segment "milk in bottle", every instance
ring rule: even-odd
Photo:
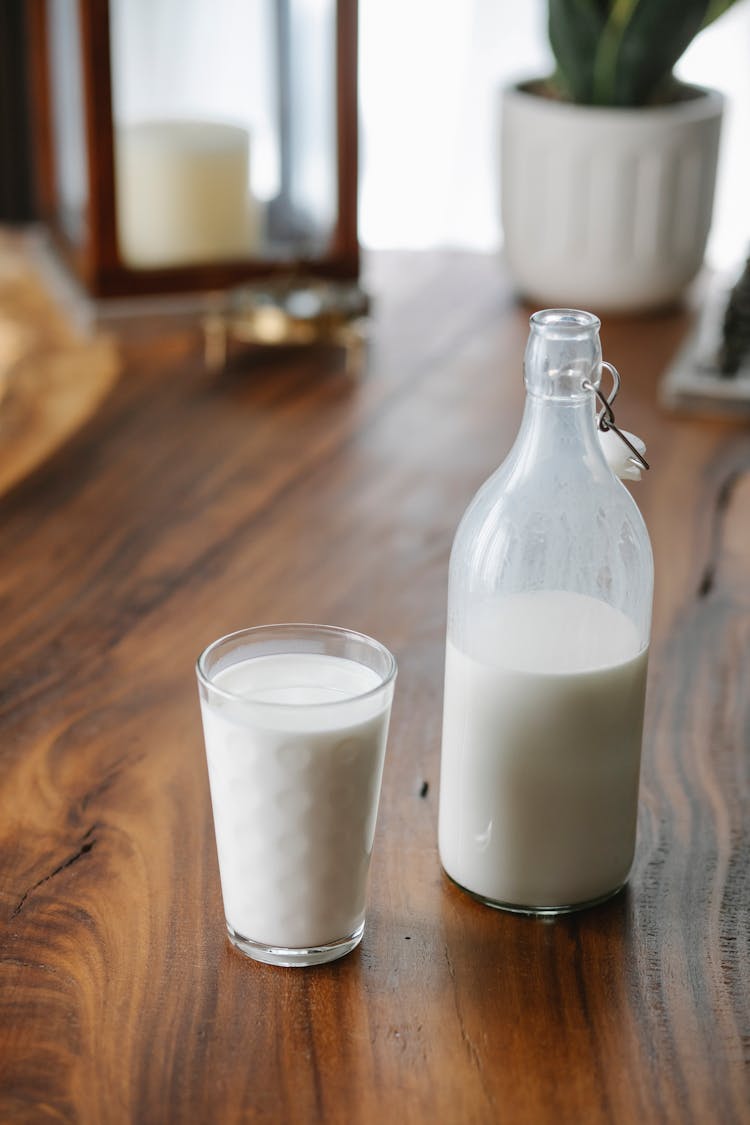
[[[527,400],[521,432],[506,461],[478,492],[459,526],[451,556],[440,794],[439,845],[443,868],[456,883],[488,904],[530,912],[554,913],[593,903],[611,895],[626,882],[634,854],[639,772],[653,578],[652,556],[645,526],[633,499],[606,463],[597,435],[594,387],[600,385],[601,365],[597,318],[575,310],[549,310],[533,315],[525,365]]]

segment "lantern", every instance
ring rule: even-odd
[[[356,0],[29,0],[31,66],[39,209],[68,265],[92,297],[103,298],[228,289],[249,283],[313,287],[355,282],[359,268],[356,203],[357,185]]]

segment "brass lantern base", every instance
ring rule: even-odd
[[[363,366],[367,318],[370,311],[370,299],[356,282],[336,282],[296,276],[292,278],[244,287],[229,292],[203,319],[206,366],[214,373],[225,368],[232,343],[257,347],[304,346],[326,344],[344,349],[346,372],[352,375],[360,374]]]
[[[92,299],[60,257],[44,229],[27,230],[24,241],[29,256],[44,280],[81,332],[105,329],[116,333],[126,324],[137,322],[141,333],[160,333],[178,323],[197,324],[202,328],[206,366],[213,372],[224,370],[233,344],[263,348],[325,345],[343,348],[346,373],[359,376],[363,368],[371,301],[356,281],[325,280],[298,273],[245,285],[236,289],[189,294],[163,294],[158,296]]]

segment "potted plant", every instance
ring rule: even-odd
[[[540,304],[587,306],[602,311],[627,311],[658,307],[676,300],[701,267],[711,218],[723,99],[718,92],[681,83],[672,75],[674,65],[698,32],[733,4],[734,0],[548,0],[549,38],[557,67],[550,78],[520,83],[505,90],[502,97],[501,200],[505,256],[519,292]]]

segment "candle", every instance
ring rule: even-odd
[[[227,124],[187,121],[150,121],[118,128],[116,138],[117,227],[121,257],[132,267],[174,266],[244,257],[258,245],[258,206],[249,191],[249,134],[245,129]]]

